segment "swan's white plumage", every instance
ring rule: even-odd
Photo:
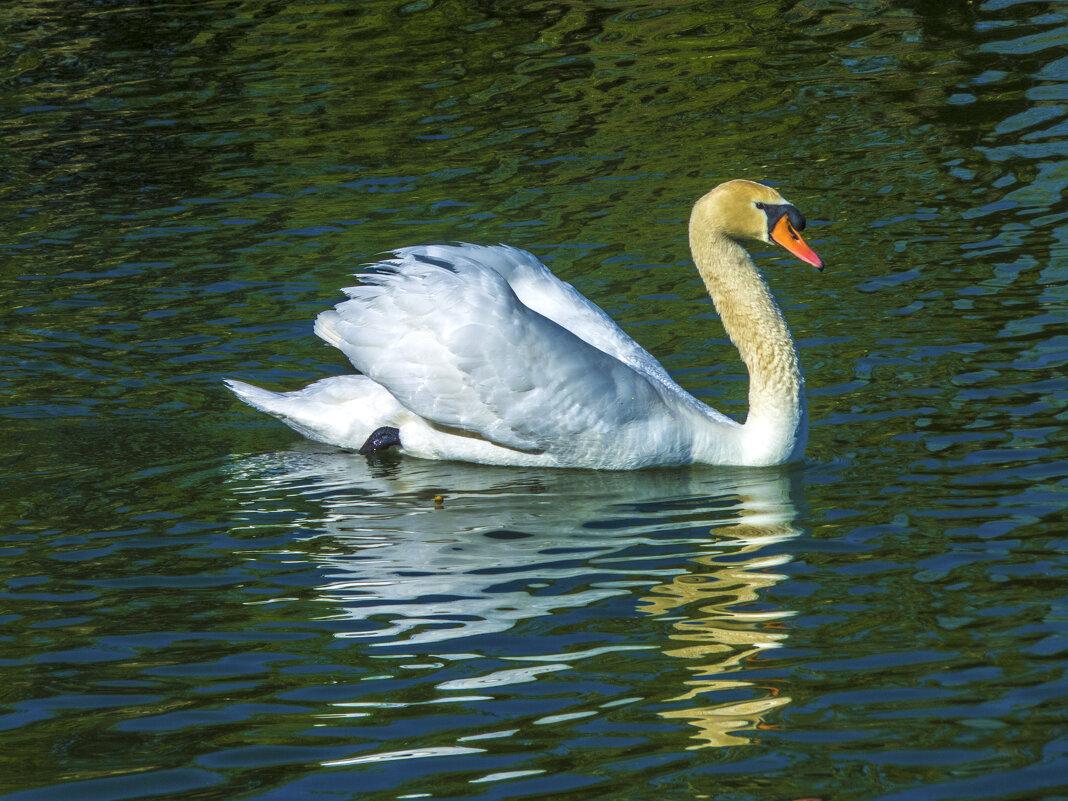
[[[616,460],[628,458],[637,466],[666,459],[676,463],[689,461],[689,444],[679,433],[680,410],[689,396],[674,383],[659,364],[600,311],[528,254],[505,246],[487,247],[461,245],[406,248],[345,292],[351,299],[318,316],[315,331],[326,341],[337,346],[364,375],[390,392],[403,408],[441,427],[471,432],[488,441],[535,455],[551,453],[554,463],[587,464],[607,448]],[[402,426],[401,441],[408,450]]]
[[[797,419],[785,427],[761,418],[743,426],[699,402],[675,383],[657,360],[627,335],[605,314],[530,254],[510,247],[465,245],[405,247],[361,276],[360,283],[344,290],[349,299],[316,318],[315,333],[342,351],[363,375],[328,378],[295,392],[275,393],[231,380],[228,385],[246,403],[278,417],[306,437],[355,450],[380,426],[397,427],[403,452],[418,456],[501,464],[627,469],[698,461],[725,464],[770,464],[794,458],[804,409],[788,397],[797,394],[800,378],[787,375],[785,388],[776,389]],[[745,260],[760,287],[764,286],[743,249],[726,257]],[[788,334],[775,353],[794,354]],[[785,203],[772,189],[758,188]],[[721,309],[726,324],[730,309]]]

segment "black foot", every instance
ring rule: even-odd
[[[377,451],[383,450],[393,446],[400,446],[399,429],[392,427],[385,426],[377,429],[369,436],[358,452],[362,455],[368,455]]]

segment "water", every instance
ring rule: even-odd
[[[1068,5],[1054,2],[909,2],[470,4],[440,2],[131,4],[58,1],[5,7],[0,75],[0,300],[4,309],[0,646],[0,791],[5,799],[764,799],[1051,799],[1068,797],[1065,366],[1068,361]],[[769,179],[811,219],[807,238],[829,266],[824,273],[756,249],[798,340],[808,378],[812,427],[806,462],[783,470],[690,469],[623,474],[497,469],[389,458],[372,461],[311,444],[236,402],[219,384],[227,375],[286,390],[347,369],[341,356],[313,339],[310,323],[359,265],[391,247],[430,241],[505,241],[531,250],[613,315],[690,390],[727,413],[744,415],[746,378],[687,259],[684,224],[690,203],[720,179]]]

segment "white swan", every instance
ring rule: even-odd
[[[315,334],[344,352],[362,374],[327,378],[295,392],[276,393],[233,380],[225,382],[241,400],[276,417],[310,439],[366,453],[395,445],[411,456],[506,465],[625,469],[694,463],[747,466],[775,465],[801,458],[807,438],[807,411],[797,353],[783,316],[739,239],[778,243],[800,259],[822,269],[822,262],[796,232],[805,227],[804,217],[775,190],[751,181],[735,180],[717,186],[694,205],[689,224],[690,251],[725,327],[750,372],[749,413],[742,425],[697,400],[675,383],[662,366],[604,313],[530,254],[507,246],[436,245],[405,248],[361,277],[361,284],[344,290],[350,299],[317,316]]]

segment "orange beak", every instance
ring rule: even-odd
[[[823,263],[819,256],[807,245],[784,214],[777,222],[770,234],[772,240],[800,259],[822,271]]]

